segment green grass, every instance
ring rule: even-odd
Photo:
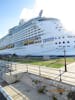
[[[55,59],[45,60],[44,60],[40,58],[39,59],[37,58],[19,58],[14,57],[10,58],[4,58],[4,60],[7,60],[17,62],[28,64],[36,65],[41,66],[43,66],[55,68],[59,68],[64,66],[64,58]],[[69,64],[75,62],[75,58],[66,58],[66,63]]]

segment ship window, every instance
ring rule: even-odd
[[[7,49],[14,48],[14,44],[10,44],[6,46],[1,48],[0,49],[1,50]]]
[[[66,47],[71,47],[69,45]]]
[[[63,47],[65,47],[64,45]]]
[[[65,36],[61,37],[64,38],[64,37]]]
[[[58,29],[58,31],[61,31],[61,29]]]
[[[53,41],[55,39],[52,37],[50,38],[44,39],[43,42]]]
[[[63,41],[63,43],[64,45],[65,41]]]
[[[54,43],[57,44],[57,43],[58,42]]]
[[[58,43],[61,44],[61,42]]]
[[[68,40],[67,43],[70,43]]]
[[[41,43],[41,40],[37,40],[35,41],[33,42],[35,43]]]
[[[72,36],[68,36],[68,38],[72,38]]]

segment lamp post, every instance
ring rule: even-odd
[[[65,72],[67,72],[66,60],[66,50],[64,48],[64,60]]]

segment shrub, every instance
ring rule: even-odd
[[[57,99],[54,95],[53,98],[52,96],[53,100],[57,100]]]
[[[70,99],[75,100],[75,91],[70,91],[67,96],[69,100]]]
[[[45,90],[46,86],[43,86],[38,89],[38,93],[45,93]]]
[[[41,81],[37,80],[32,80],[32,83],[33,81],[36,85],[37,84]]]

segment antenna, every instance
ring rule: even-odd
[[[43,10],[40,10],[39,15],[39,17],[41,17],[43,12]]]

